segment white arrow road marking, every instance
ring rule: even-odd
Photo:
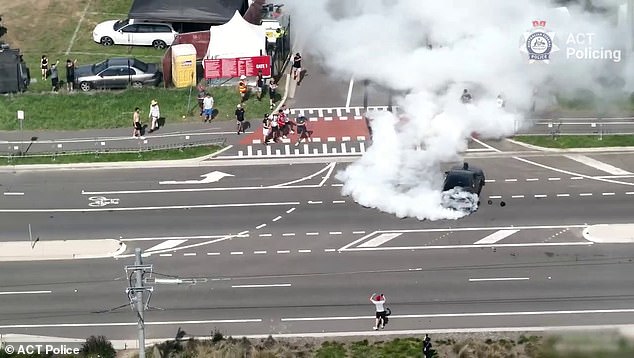
[[[159,184],[164,185],[190,184],[205,184],[210,183],[217,182],[223,178],[234,175],[218,171],[214,171],[200,176],[204,179],[196,180],[174,181],[160,181]]]
[[[518,232],[520,230],[499,230],[474,243],[475,244],[477,245],[482,244],[492,244],[502,240]]]

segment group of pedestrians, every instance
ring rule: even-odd
[[[265,114],[262,123],[262,129],[263,141],[266,146],[271,141],[278,143],[283,139],[287,139],[291,135],[297,133],[297,140],[295,144],[297,146],[303,141],[310,142],[313,131],[310,131],[307,127],[307,118],[303,116],[298,117],[294,122],[290,117],[290,110],[285,104],[274,115]]]
[[[150,126],[149,133],[159,129],[160,125],[159,121],[160,117],[160,108],[157,100],[153,99],[150,104],[149,114],[148,116],[150,120]],[[140,115],[140,108],[136,107],[133,113],[133,138],[137,138],[144,139],[143,132],[144,128],[141,122]]]
[[[47,55],[42,55],[40,62],[40,66],[42,79],[44,81],[50,77],[52,89],[52,92],[58,92],[60,87],[59,75],[58,71],[59,59],[54,63],[50,65]],[[74,91],[75,74],[75,70],[78,59],[72,60],[70,58],[66,60],[66,87],[68,92]]]

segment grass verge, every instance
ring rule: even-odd
[[[569,148],[587,148],[610,147],[619,147],[634,146],[634,136],[628,135],[607,135],[602,137],[602,139],[596,135],[566,135],[554,138],[551,136],[518,136],[514,137],[514,140],[533,145],[550,148],[568,149]]]
[[[141,161],[158,160],[175,160],[190,159],[200,157],[214,153],[222,148],[218,146],[202,146],[198,147],[189,147],[181,149],[174,149],[150,151],[143,151],[136,153],[113,153],[85,154],[50,156],[34,156],[14,157],[7,160],[7,165],[46,164],[67,164],[84,163],[107,162]]]

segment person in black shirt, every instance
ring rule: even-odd
[[[472,95],[469,93],[467,89],[464,89],[461,98],[462,103],[471,103],[472,99]]]
[[[293,74],[293,79],[297,81],[301,81],[301,75],[302,67],[301,62],[302,58],[300,54],[301,53],[296,53],[293,59],[293,64],[292,68]]]
[[[74,90],[75,70],[77,60],[72,61],[69,59],[67,59],[66,64],[66,77],[67,91],[71,92],[72,91]]]
[[[258,101],[261,101],[263,92],[264,82],[262,71],[259,71],[258,74],[256,82],[257,96]]]
[[[237,133],[239,136],[240,132],[245,133],[244,124],[245,115],[245,111],[241,104],[238,104],[235,113],[236,118],[237,122]]]

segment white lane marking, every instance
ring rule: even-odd
[[[367,232],[365,231],[353,231],[353,234],[364,234]]]
[[[230,252],[231,255],[243,255],[243,252],[241,251],[233,251],[235,252]]]
[[[346,110],[349,110],[350,106],[351,98],[353,90],[354,84],[354,77],[351,77],[349,84],[348,92],[347,95],[346,104],[345,106]]]
[[[209,252],[208,251],[207,256],[218,256],[221,254],[217,252]]]
[[[628,313],[633,313],[634,309],[595,309],[593,310],[570,310],[548,311],[528,311],[506,312],[490,312],[458,313],[426,314],[392,315],[391,318],[421,318],[476,317],[499,316],[534,316],[545,315],[588,314]],[[281,318],[281,321],[285,322],[296,321],[321,321],[344,320],[356,320],[373,318],[375,316],[336,316],[334,317],[305,317]]]
[[[36,290],[34,291],[0,291],[0,295],[13,295],[32,294],[50,294],[53,292],[49,290]]]
[[[476,282],[495,281],[517,281],[528,280],[531,278],[525,277],[503,277],[501,278],[471,278],[470,277],[469,282]]]
[[[301,249],[297,251],[300,253],[309,253],[313,252],[309,249]]]
[[[537,247],[560,246],[590,246],[594,244],[591,242],[571,242],[551,243],[547,242],[545,243],[534,243],[512,244],[485,244],[477,245],[473,244],[465,245],[450,245],[428,246],[423,246],[389,247],[365,248],[358,247],[339,249],[338,251],[342,252],[349,251],[388,251],[411,250],[431,250],[454,249],[461,249],[480,248],[484,247],[493,248],[516,247]]]
[[[564,155],[564,157],[591,167],[608,173],[614,175],[626,175],[633,174],[629,172],[611,165],[607,163],[602,162],[589,157],[582,155],[570,154],[572,155]]]
[[[522,195],[512,195],[511,198],[523,198],[526,196]]]
[[[77,25],[71,38],[68,46],[65,52],[65,55],[68,56],[74,44],[81,26],[84,21],[89,8],[93,0],[89,0],[86,5],[82,13]]]
[[[174,255],[172,254],[169,253],[165,254],[159,254],[160,257],[171,257]]]
[[[634,186],[634,183],[619,181],[615,180],[598,178],[594,178],[594,177],[573,172],[545,165],[535,162],[523,158],[517,157],[512,157],[513,159],[532,165],[560,173],[569,175],[573,175],[581,178],[594,180],[604,182],[629,186]]]
[[[289,214],[293,212],[293,210],[294,212],[296,208],[292,208],[288,210],[287,209],[286,213]]]
[[[170,249],[175,247],[187,241],[186,239],[183,239],[179,240],[167,240],[150,248],[144,251],[146,251],[146,252],[150,251],[161,250]]]
[[[278,221],[278,220],[282,219],[282,216],[278,216],[273,219],[271,220],[274,222]]]
[[[258,250],[260,251],[254,251],[253,253],[257,255],[260,254],[267,254],[267,251],[263,250]]]
[[[358,246],[361,247],[378,247],[389,241],[394,239],[403,234],[400,233],[388,233],[384,234],[381,234],[374,238]]]
[[[282,236],[284,237],[291,236],[295,236],[295,233],[283,233]]]
[[[281,284],[261,284],[241,285],[233,285],[230,287],[235,288],[262,288],[281,287],[291,287],[291,283],[285,283]]]
[[[624,193],[627,195],[634,195],[634,192],[628,192]]]
[[[3,195],[6,196],[24,196],[24,193],[22,192],[4,192]]]
[[[512,179],[505,179],[505,182],[517,182],[518,180],[514,178]]]
[[[125,242],[146,241],[170,240],[183,240],[187,241],[189,239],[193,240],[198,239],[213,239],[224,238],[232,234],[226,234],[224,235],[211,235],[189,236],[177,236],[155,237],[149,237],[127,238],[120,238],[120,240]],[[249,234],[245,234],[243,235],[237,235],[234,237],[249,237]]]
[[[324,252],[334,252],[338,250],[335,249],[324,249]]]
[[[562,179],[558,177],[552,177],[547,179],[549,180],[547,181],[559,181]]]
[[[203,242],[194,244],[187,245],[170,249],[162,250],[158,250],[146,253],[149,255],[153,255],[162,253],[166,251],[179,251],[196,247],[213,244],[215,243],[233,239],[234,238],[241,238],[245,237],[244,235],[248,234],[248,231],[244,231],[234,235],[228,235],[218,239]],[[133,257],[135,254],[129,254],[125,255],[120,255],[116,257],[120,258]]]
[[[494,183],[497,181],[493,179],[487,179],[486,178],[485,183]]]
[[[306,235],[309,236],[316,236],[320,234],[317,232],[307,232]]]
[[[581,180],[585,179],[583,177],[575,176],[570,178],[572,180]]]
[[[616,194],[612,192],[605,192],[601,194],[604,196],[613,196]]]
[[[590,193],[581,193],[578,195],[583,197],[587,196],[591,196],[594,194]]]
[[[260,187],[263,188],[283,188],[288,186],[294,184],[312,179],[323,173],[327,171],[326,177],[328,178],[332,172],[336,164],[335,162],[331,162],[323,168],[316,172],[308,176],[295,180],[275,185],[267,187]],[[320,184],[316,186],[310,186],[313,187],[320,187],[324,184]]]
[[[339,231],[332,231],[334,232],[329,232],[330,235],[340,235],[343,233]]]
[[[132,211],[148,211],[171,210],[191,209],[212,208],[233,208],[254,207],[277,206],[299,205],[301,202],[281,202],[277,203],[249,203],[227,204],[213,204],[191,205],[160,206],[142,207],[121,207],[99,208],[66,208],[44,209],[0,209],[0,213],[40,213],[83,212],[92,212],[119,211],[123,212]]]
[[[526,181],[528,182],[539,181],[539,178],[527,178]]]
[[[259,234],[259,237],[272,237],[272,234],[270,233],[266,233],[262,234]]]
[[[187,256],[195,256],[198,254],[194,253],[185,253],[182,255]]]
[[[289,254],[290,252],[290,250],[277,250],[277,254]]]
[[[257,226],[256,229],[258,230],[263,228],[267,226],[267,224],[261,224]]]
[[[498,195],[492,195],[494,196],[489,196],[489,199],[500,199],[503,197]]]
[[[335,184],[331,184],[332,187],[343,187],[343,184],[342,183],[339,183]]]
[[[43,324],[24,324],[4,325],[0,326],[1,329],[16,328],[48,328],[71,327],[108,327],[131,326],[136,326],[137,322],[107,322],[103,323],[65,323]],[[179,321],[145,321],[145,325],[156,326],[169,326],[181,324],[199,324],[222,323],[259,323],[263,321],[262,319],[221,319],[219,320],[201,320]]]
[[[537,198],[547,198],[547,195],[545,194],[535,194],[534,197]]]
[[[564,193],[562,194],[558,194],[555,196],[560,197],[570,197],[570,194]]]
[[[499,230],[481,239],[474,243],[474,245],[488,244],[492,244],[500,241],[520,231],[521,230]]]
[[[310,200],[306,203],[311,204],[323,204],[323,201],[312,201]]]
[[[477,143],[484,147],[496,152],[501,153],[502,151],[487,144],[476,138],[472,137],[471,138],[472,140]]]
[[[343,200],[336,200],[331,203],[335,204],[343,204],[346,202]]]

